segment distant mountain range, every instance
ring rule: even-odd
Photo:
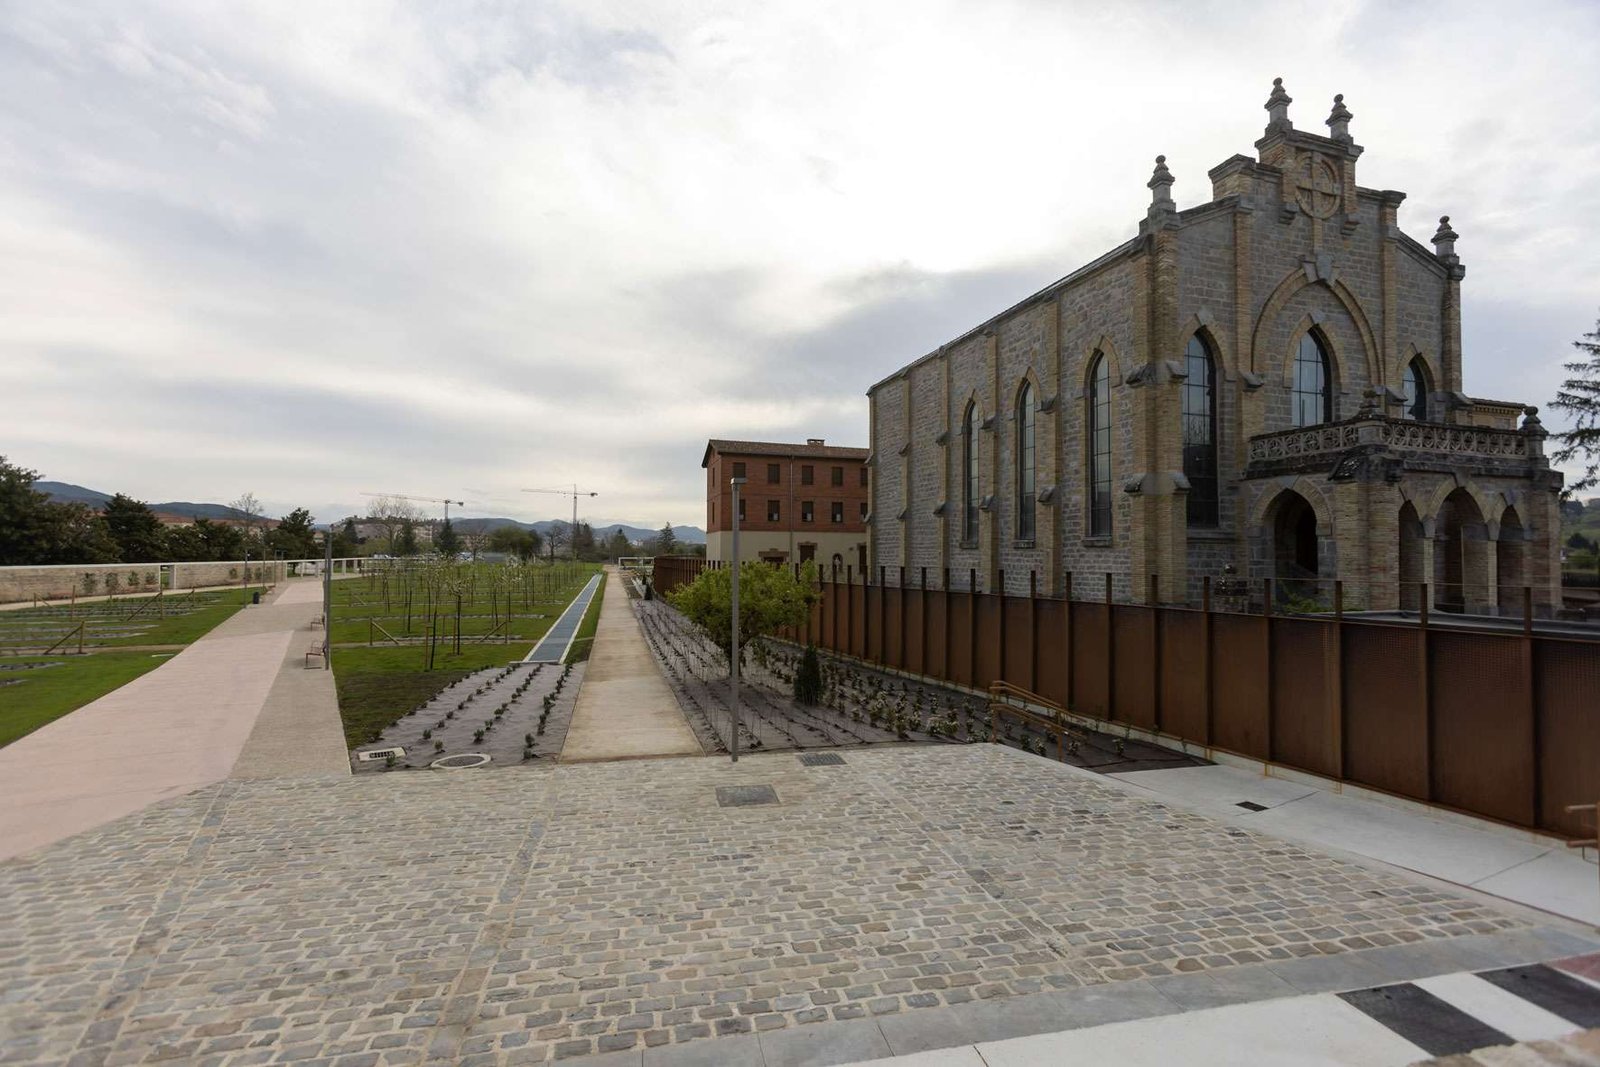
[[[233,508],[221,504],[180,501],[149,503],[150,508],[155,512],[192,518],[221,519],[243,519],[247,516]],[[34,488],[49,495],[53,501],[82,503],[92,508],[100,509],[112,499],[112,495],[68,483],[41,480],[35,483]]]
[[[570,525],[570,520],[542,520],[530,523],[503,517],[488,518],[463,518],[455,521],[455,527],[464,530],[491,530],[506,526],[512,526],[534,530],[543,535],[558,524],[565,526]],[[631,542],[640,542],[656,537],[660,528],[648,528],[621,523],[592,526],[597,539],[608,538],[615,530],[621,530]],[[706,543],[706,535],[703,529],[693,526],[672,526],[673,532],[679,543],[699,545]]]
[[[111,499],[112,495],[68,483],[40,480],[33,486],[56,502],[80,502],[92,508],[101,508]],[[213,520],[244,517],[239,511],[222,504],[173,501],[149,504],[152,510],[160,513]],[[504,526],[532,529],[543,535],[558,523],[567,525],[567,520],[543,520],[530,523],[503,517],[487,518],[464,518],[455,520],[456,528],[466,530],[482,529],[491,530]],[[660,528],[649,528],[621,523],[593,527],[597,539],[605,539],[619,529],[634,543],[656,537]],[[697,545],[706,543],[706,535],[703,529],[693,526],[674,526],[672,530],[680,543]],[[326,528],[329,523],[317,523],[318,528]]]

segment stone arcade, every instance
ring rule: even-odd
[[[1519,615],[1525,586],[1542,615],[1559,601],[1557,498],[1562,478],[1548,467],[1536,409],[1464,394],[1460,323],[1461,262],[1449,218],[1441,219],[1430,250],[1401,231],[1396,220],[1404,193],[1358,186],[1350,110],[1335,96],[1326,137],[1294,129],[1280,78],[1265,105],[1270,117],[1255,158],[1236,154],[1210,171],[1212,199],[1179,211],[1164,156],[1156,159],[1150,207],[1136,237],[871,387],[871,552],[873,566],[928,568],[930,585],[948,568],[952,586],[964,589],[973,570],[980,588],[1026,593],[1033,570],[1041,593],[1061,593],[1067,574],[1112,574],[1118,599],[1146,601],[1154,574],[1160,601],[1195,602],[1204,576],[1219,577],[1228,563],[1252,579],[1276,578],[1281,593],[1327,599],[1337,578],[1348,609],[1415,609],[1424,594],[1435,609]],[[1265,585],[1250,582],[1258,604]]]

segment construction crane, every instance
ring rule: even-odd
[[[578,523],[578,502],[581,497],[594,497],[599,496],[597,492],[581,490],[575,483],[570,489],[565,487],[555,488],[522,489],[521,492],[549,494],[568,496],[572,498],[573,515],[571,529],[569,533],[569,543],[573,560],[577,559],[576,534]]]
[[[424,502],[439,503],[444,505],[444,521],[449,522],[449,514],[448,510],[451,505],[464,506],[464,501],[449,499],[424,497],[404,494],[390,493],[363,492],[361,495],[372,497],[384,497],[415,502]]]

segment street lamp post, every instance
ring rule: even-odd
[[[733,476],[730,480],[731,488],[731,514],[732,528],[731,546],[732,566],[731,585],[731,707],[732,723],[730,751],[733,762],[737,762],[739,751],[740,703],[740,666],[739,662],[740,628],[739,581],[740,567],[739,516],[740,489],[747,479]]]

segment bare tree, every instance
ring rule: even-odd
[[[558,520],[551,524],[544,536],[545,545],[551,560],[555,558],[558,549],[568,544],[572,532],[569,524]]]
[[[402,530],[409,523],[414,527],[422,517],[420,509],[408,499],[395,496],[378,496],[373,499],[368,520],[379,525],[384,530],[386,549],[392,555],[399,555],[396,550]]]
[[[244,528],[244,536],[247,542],[255,542],[260,538],[260,531],[264,524],[264,508],[253,492],[245,492],[229,503],[228,507],[236,513],[238,520]]]
[[[465,550],[470,553],[472,559],[476,560],[482,550],[488,547],[490,531],[480,524],[468,525],[464,523],[456,528],[460,541]]]

